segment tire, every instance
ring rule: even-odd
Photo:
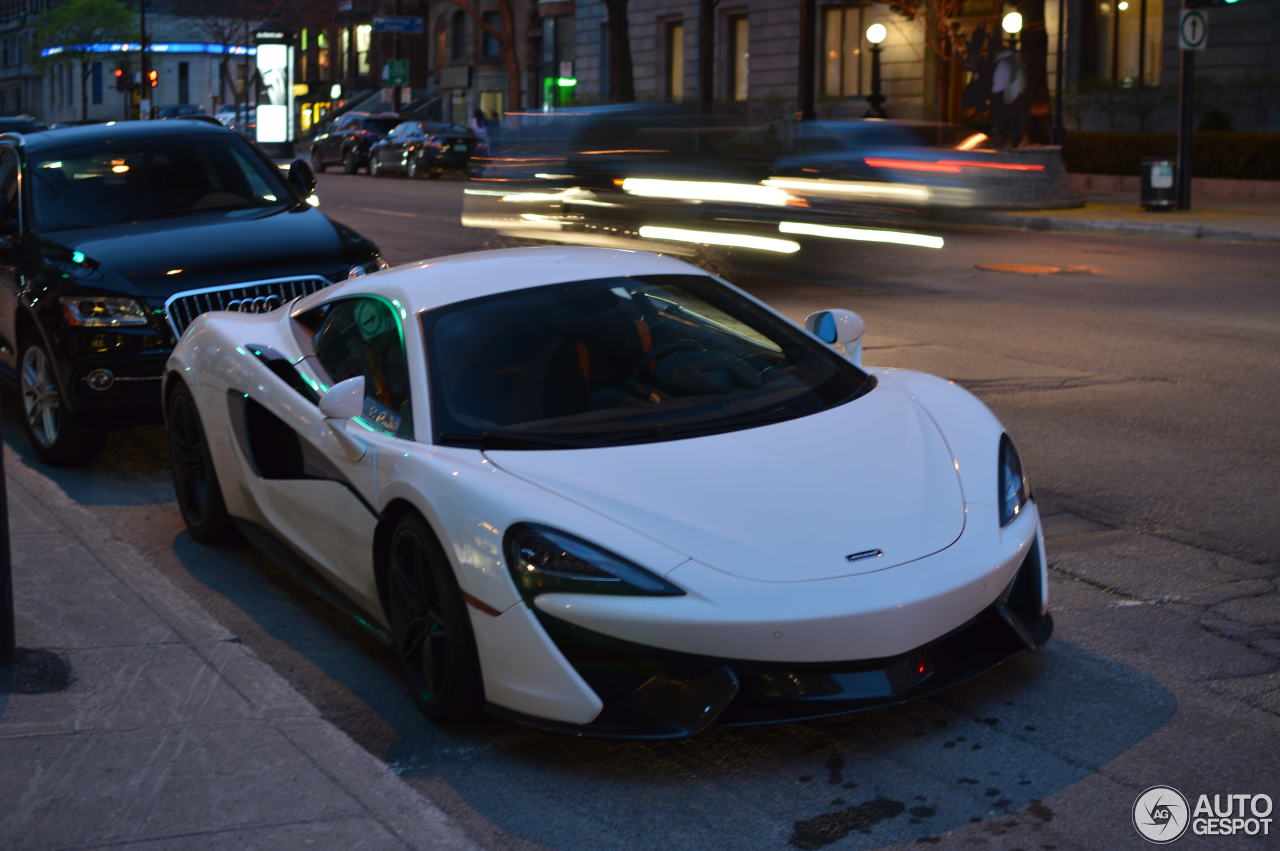
[[[18,381],[22,407],[24,429],[36,455],[43,463],[53,466],[75,466],[84,464],[99,456],[105,444],[106,432],[88,427],[68,410],[60,388],[56,365],[39,334],[31,328],[20,339],[18,362]]]
[[[312,149],[310,156],[310,160],[314,171],[318,173],[323,173],[326,171],[327,165],[321,157],[319,157],[315,149]]]
[[[343,172],[349,175],[357,174],[360,167],[358,157],[354,151],[349,151],[344,154],[342,162]]]
[[[379,177],[384,175],[377,156],[371,154],[369,159],[368,170],[369,175],[373,177]]]
[[[195,401],[187,386],[180,382],[168,396],[167,411],[169,453],[177,505],[192,538],[202,543],[213,545],[230,543],[239,539],[239,535],[227,510],[213,465]]]
[[[420,163],[418,158],[411,156],[406,162],[405,171],[406,177],[411,180],[416,179],[420,176]]]
[[[387,552],[386,612],[393,636],[393,648],[400,663],[413,698],[421,712],[433,721],[459,721],[475,717],[484,698],[478,658],[465,601],[442,549],[426,523],[415,513],[400,518],[390,537]]]

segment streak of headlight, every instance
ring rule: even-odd
[[[779,231],[785,233],[816,236],[859,241],[888,243],[938,249],[944,247],[944,240],[940,237],[903,232],[816,224],[784,221],[779,224]]]
[[[767,186],[718,182],[673,180],[649,178],[627,178],[622,181],[622,189],[626,192],[637,196],[702,201],[716,201],[784,206],[795,198],[783,190]]]
[[[573,175],[569,174],[539,173],[535,173],[534,177],[538,179],[568,179],[573,177]]]
[[[980,144],[989,138],[987,134],[983,133],[974,133],[955,146],[956,149],[966,151],[972,150]]]
[[[658,226],[643,226],[638,230],[641,238],[658,239],[746,248],[788,254],[798,252],[801,246],[794,241],[740,234],[704,231]]]
[[[901,185],[882,182],[864,181],[848,181],[832,179],[797,178],[769,178],[764,181],[765,185],[804,194],[817,194],[873,200],[888,200],[927,203],[930,199],[930,189],[922,186]]]

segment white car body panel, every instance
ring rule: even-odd
[[[964,526],[964,503],[949,453],[931,420],[906,395],[890,385],[852,402],[814,415],[765,426],[692,439],[602,449],[555,452],[496,451],[487,454],[501,468],[615,518],[724,573],[754,581],[784,583],[823,580],[886,569],[943,550],[958,539]],[[884,555],[850,562],[846,555],[878,548]]]
[[[412,506],[437,533],[467,601],[487,701],[516,712],[565,724],[587,725],[600,714],[603,703],[544,630],[535,611],[623,641],[677,652],[759,662],[834,662],[895,656],[929,643],[991,606],[1033,550],[1039,553],[1042,613],[1048,599],[1042,536],[1034,502],[1002,530],[997,515],[997,447],[1003,427],[981,402],[961,388],[936,377],[904,370],[872,369],[881,386],[847,404],[785,422],[694,438],[605,448],[540,451],[488,450],[432,445],[426,359],[418,313],[458,301],[541,284],[633,274],[699,274],[684,262],[651,254],[564,247],[469,254],[404,266],[330,287],[267,315],[205,313],[183,334],[167,371],[192,389],[229,514],[273,531],[321,571],[374,622],[388,626],[374,573],[374,531],[380,517],[397,504]],[[367,445],[365,457],[350,462],[317,406],[279,378],[245,347],[253,343],[280,351],[310,383],[324,374],[300,346],[290,317],[329,300],[375,293],[400,308],[410,368],[414,440],[346,427]],[[686,595],[665,597],[548,593],[524,602],[506,564],[502,536],[515,523],[534,523],[569,532],[675,583]],[[242,393],[285,422],[340,470],[346,481],[263,479],[242,450],[229,409],[228,393]],[[883,556],[850,561],[845,556],[876,548]]]

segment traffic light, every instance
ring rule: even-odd
[[[127,74],[124,68],[118,66],[113,72],[115,80],[115,88],[119,91],[126,91],[128,88],[128,83]]]
[[[158,86],[158,81],[159,77],[158,70],[154,69],[149,70],[147,75],[148,79],[148,83],[151,88]]]

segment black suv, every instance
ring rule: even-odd
[[[310,147],[310,160],[315,169],[323,173],[330,164],[340,164],[346,174],[355,174],[359,169],[368,167],[370,148],[376,141],[396,127],[402,120],[394,113],[383,113],[349,112],[335,119],[325,132],[315,137]]]
[[[161,370],[177,338],[199,313],[213,309],[264,312],[338,281],[386,267],[373,243],[327,218],[312,205],[315,178],[306,162],[294,162],[287,178],[260,150],[229,130],[200,121],[168,120],[104,124],[0,137],[0,372],[16,380],[22,395],[23,423],[37,455],[48,464],[73,464],[94,458],[110,428],[159,418]]]

